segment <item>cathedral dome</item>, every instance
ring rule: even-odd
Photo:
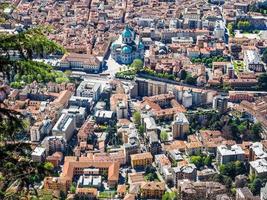
[[[130,54],[132,52],[132,48],[129,46],[127,45],[122,48],[122,53],[126,54]]]

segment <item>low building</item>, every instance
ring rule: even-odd
[[[161,199],[165,191],[165,183],[163,182],[143,182],[140,188],[141,198],[146,199]]]
[[[219,165],[228,163],[229,162],[238,161],[236,160],[243,161],[244,161],[245,157],[245,154],[241,147],[237,145],[229,146],[223,145],[221,145],[217,147],[217,156],[216,158],[217,162]]]
[[[264,159],[260,159],[253,161],[249,162],[250,166],[250,174],[254,174],[258,177],[266,177],[267,175],[267,161]]]
[[[83,196],[81,197],[91,199],[96,199],[96,198],[98,195],[98,190],[95,188],[76,188],[76,189],[75,193],[79,196]]]
[[[49,190],[56,191],[60,191],[67,192],[68,190],[68,185],[67,187],[66,182],[62,181],[60,177],[45,177],[44,180],[44,189]]]
[[[89,113],[89,110],[90,112],[92,105],[93,107],[93,98],[77,96],[72,96],[69,101],[69,105],[72,106],[77,106],[86,108],[87,113]]]
[[[101,84],[94,81],[90,81],[86,80],[87,81],[82,81],[78,87],[76,91],[76,95],[82,97],[92,98],[95,103],[100,98],[101,90]]]
[[[226,187],[220,183],[216,182],[195,182],[187,180],[182,180],[184,181],[180,182],[178,189],[179,195],[180,193],[181,200],[200,200],[198,199],[212,200],[216,199],[216,196],[222,194],[226,193]]]
[[[260,200],[260,197],[258,196],[254,196],[252,192],[250,191],[248,187],[243,187],[245,188],[237,188],[236,191],[236,196],[235,200]]]
[[[151,165],[153,161],[153,157],[151,153],[150,152],[146,152],[144,153],[134,154],[130,156],[131,158],[131,165],[133,168],[140,167],[145,167]]]
[[[180,166],[172,168],[172,172],[174,183],[174,184],[176,187],[178,186],[180,181],[184,179],[193,180],[191,181],[196,181],[197,175],[197,170],[195,165],[193,164],[188,164],[186,165]]]
[[[64,70],[82,71],[90,73],[98,73],[100,70],[102,65],[100,61],[96,56],[88,54],[69,53],[63,56],[60,62],[60,68]]]
[[[264,151],[263,146],[261,142],[256,142],[252,144],[249,149],[249,160],[252,161],[259,159],[267,159],[267,153]]]
[[[260,56],[258,52],[254,50],[245,50],[244,53],[244,62],[248,70],[254,71],[257,72],[262,72],[266,69],[263,68],[265,67],[263,62],[261,60]]]
[[[171,163],[167,156],[164,154],[157,154],[159,155],[155,155],[155,162],[158,167],[161,174],[163,173],[163,169],[164,167],[171,168]]]
[[[108,124],[112,123],[115,119],[115,115],[113,111],[102,110],[100,111],[96,111],[95,115],[94,115],[96,123],[101,124],[107,123]]]

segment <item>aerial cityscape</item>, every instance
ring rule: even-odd
[[[267,200],[267,0],[0,0],[0,200],[90,200],[99,199],[134,200]]]

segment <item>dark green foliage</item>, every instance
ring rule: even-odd
[[[212,158],[209,156],[199,155],[195,155],[190,157],[190,161],[191,163],[195,164],[195,166],[199,169],[204,166],[206,165],[207,166],[211,166],[212,162]]]
[[[199,58],[194,58],[190,60],[194,63],[201,63],[206,64],[204,65],[210,68],[212,67],[212,63],[215,62],[221,62],[228,61],[228,58],[227,58],[220,56],[212,56],[214,57],[205,58],[207,57]]]
[[[260,193],[261,188],[263,187],[263,183],[261,179],[259,178],[255,178],[251,184],[250,186],[251,192],[255,195],[259,195]]]
[[[177,193],[175,192],[165,192],[163,196],[162,195],[162,200],[177,200],[178,198],[177,197]]]
[[[236,176],[241,174],[245,174],[246,172],[246,168],[243,162],[237,161],[235,162],[228,162],[230,163],[220,165],[219,169],[220,173],[220,174],[230,177],[234,178]]]
[[[264,73],[260,75],[258,79],[258,81],[259,89],[262,90],[267,91],[267,73]]]
[[[0,34],[0,50],[5,53],[0,56],[0,66],[1,64],[0,72],[3,73],[4,78],[6,78],[10,81],[13,81],[15,75],[17,75],[17,80],[23,81],[27,83],[31,82],[34,80],[38,82],[42,82],[54,80],[58,77],[53,77],[52,67],[40,62],[35,62],[31,60],[35,56],[43,57],[44,55],[48,55],[54,53],[63,53],[64,49],[59,45],[52,41],[47,38],[46,35],[50,30],[47,26],[46,28],[37,27],[23,31],[16,35]],[[20,56],[19,59],[14,59],[10,53],[13,51],[18,51]]]
[[[160,78],[168,79],[173,80],[175,80],[176,77],[172,74],[164,73],[157,73],[157,72],[146,67],[142,70],[142,72],[147,74],[153,76]]]

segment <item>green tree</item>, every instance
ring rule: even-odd
[[[44,167],[46,170],[50,171],[54,169],[54,165],[50,162],[45,162]]]
[[[138,111],[134,112],[133,117],[134,123],[139,126],[141,125],[141,116],[140,112],[136,112]]]
[[[237,24],[237,28],[240,30],[246,31],[250,31],[251,27],[252,27],[250,22],[245,20],[246,21],[239,21]]]
[[[187,75],[187,73],[183,68],[180,73],[180,78],[181,80],[185,80]]]
[[[259,135],[262,129],[261,124],[262,123],[258,122],[252,125],[252,133],[255,135]]]
[[[230,22],[232,23],[228,23],[227,28],[230,34],[230,36],[234,36],[234,23]]]
[[[255,178],[250,187],[251,190],[254,195],[259,195],[260,194],[261,186],[262,188],[262,183],[261,179],[257,178]]]
[[[134,59],[133,63],[131,64],[131,68],[135,69],[136,71],[140,71],[143,67],[143,61],[140,59]]]
[[[212,162],[212,160],[211,156],[206,156],[204,160],[204,165],[209,166],[211,166]]]
[[[196,85],[197,81],[197,78],[195,77],[193,77],[190,75],[186,77],[185,82],[186,83],[190,85]]]
[[[190,159],[191,163],[195,164],[196,167],[199,168],[203,166],[203,160],[201,156],[191,156]]]
[[[138,128],[138,133],[141,134],[139,135],[143,137],[144,136],[145,128],[143,125],[140,125]]]
[[[266,91],[267,91],[267,73],[265,73],[261,74],[258,78],[258,81],[259,89]]]
[[[165,192],[163,196],[162,195],[162,200],[177,200],[177,193],[175,192]]]
[[[76,190],[76,187],[74,183],[72,183],[70,187],[70,193],[74,194]]]
[[[167,141],[168,139],[168,133],[165,131],[161,131],[160,136],[161,141]]]

